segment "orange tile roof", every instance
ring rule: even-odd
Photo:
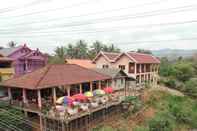
[[[97,72],[80,66],[79,65],[69,64],[61,64],[59,65],[49,65],[47,66],[30,73],[23,75],[19,77],[16,77],[12,79],[7,80],[0,84],[1,86],[8,87],[24,88],[34,90],[46,88],[57,87],[55,86],[69,85],[76,84],[93,81],[102,80],[111,79],[111,77]]]
[[[115,62],[119,59],[124,55],[125,55],[129,57],[129,59],[133,60],[137,63],[148,63],[159,64],[160,62],[160,60],[154,56],[149,54],[138,53],[136,52],[116,53],[104,52],[100,52],[95,58],[93,61],[94,63],[97,60],[100,55],[104,56],[106,59],[107,60],[110,62]]]
[[[83,59],[66,59],[66,61],[65,59],[66,63],[71,64],[76,64],[86,68],[95,68],[96,66],[94,63],[93,64],[91,60]]]

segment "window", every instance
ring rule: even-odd
[[[119,67],[121,70],[125,70],[125,65],[119,65]]]
[[[124,79],[122,77],[121,82],[122,86],[124,83]]]
[[[110,68],[108,67],[110,66],[106,65],[101,66],[105,69],[106,68]]]
[[[130,62],[129,65],[129,73],[135,73],[135,64]]]
[[[0,76],[0,82],[4,81],[3,80],[2,76]]]

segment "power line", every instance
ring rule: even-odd
[[[60,10],[67,8],[72,8],[78,6],[84,5],[90,3],[88,2],[92,2],[92,0],[88,0],[83,2],[72,4],[73,5],[68,5],[63,7],[51,9],[49,9],[41,11],[37,11],[29,13],[26,13],[21,15],[9,16],[13,18],[15,17],[19,17],[31,15],[43,13],[55,11]],[[5,19],[9,18],[10,17],[5,18],[7,17],[2,18]]]
[[[21,8],[25,7],[29,7],[34,6],[38,4],[42,3],[42,0],[35,0],[31,2],[23,5],[21,6],[10,7],[6,8],[0,9],[0,14],[9,12],[14,11]]]
[[[6,113],[4,114],[9,114],[12,119],[14,120],[23,121],[30,126],[32,126],[36,128],[39,128],[39,125],[38,124],[25,119],[25,118],[19,116],[6,110],[2,109],[0,109],[2,111]]]
[[[11,129],[14,129],[14,131],[24,131],[19,128],[8,122],[4,120],[0,119],[0,123],[5,125],[7,127]]]
[[[88,31],[78,30],[68,30],[70,31],[63,30],[59,30],[51,32],[47,31],[43,31],[45,32],[42,31],[28,32],[33,34],[35,33],[39,33],[44,34],[42,33],[49,35],[47,34],[62,33],[76,34],[87,33],[99,33],[109,31],[119,31],[123,29],[126,30],[130,30],[132,27],[132,29],[135,28],[153,27],[158,26],[168,26],[177,25],[188,24],[197,23],[197,20],[193,20],[189,21],[176,22],[168,23],[163,23],[155,24],[139,25],[125,26],[121,26],[109,28],[108,29],[104,28],[100,28],[99,30]],[[1,35],[7,35],[4,33],[13,33],[15,32],[6,32],[8,31],[4,32],[0,31],[0,34]],[[2,33],[3,33],[5,34],[1,34]]]
[[[119,16],[113,17],[108,17],[97,19],[88,20],[83,22],[73,22],[65,24],[58,25],[54,25],[46,27],[40,28],[34,28],[34,30],[37,29],[35,30],[40,30],[54,28],[61,28],[77,26],[88,25],[97,23],[101,23],[117,21],[132,19],[142,18],[152,16],[164,15],[169,14],[176,13],[193,10],[196,9],[197,6],[195,5],[188,5],[190,6],[185,6],[173,8],[164,9],[162,10],[158,10],[146,12],[141,13],[132,15]],[[21,25],[19,26],[23,26],[25,25]],[[95,22],[92,22],[93,21]]]
[[[115,12],[128,9],[132,8],[136,8],[148,5],[150,5],[158,3],[163,2],[163,0],[158,0],[160,1],[156,1],[147,3],[134,5],[122,8],[107,10],[101,11],[90,13],[88,13],[77,15],[65,17],[61,17],[49,19],[44,20],[40,21],[25,22],[21,23],[17,23],[17,25],[24,24],[30,24],[35,23],[33,24],[42,22],[55,21],[65,19],[75,18],[94,15],[105,13],[108,13]],[[170,0],[165,0],[168,1]],[[5,20],[7,19],[2,19]]]
[[[139,41],[125,42],[114,42],[122,45],[129,45],[133,44],[146,43],[154,43],[167,42],[180,41],[193,40],[197,40],[197,37],[192,37],[194,38],[185,38],[177,39],[173,39],[169,40],[171,39],[167,40],[161,40],[147,41]]]

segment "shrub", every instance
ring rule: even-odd
[[[188,95],[193,97],[197,97],[197,78],[194,78],[190,79],[190,80],[186,82],[185,90],[184,90],[187,95],[188,93]]]
[[[153,119],[149,121],[149,131],[172,131],[172,127],[170,122],[169,121],[169,120],[162,119],[156,118],[157,119]]]

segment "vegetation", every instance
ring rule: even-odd
[[[0,105],[0,130],[13,131],[23,131],[27,130],[30,131],[33,129],[29,126],[28,126],[24,120],[26,119],[23,114],[22,111],[19,110],[9,106],[6,104],[1,102]]]
[[[174,61],[170,61],[166,58],[162,58],[161,60],[160,73],[161,78],[160,82],[164,84],[168,87],[177,89],[192,97],[197,97],[197,69],[196,65],[197,61],[196,58],[192,58],[188,59],[178,58],[178,59]]]
[[[133,116],[133,114],[129,114],[127,118],[120,118],[115,120],[118,124],[117,123],[118,127],[114,127],[115,124],[111,125],[106,123],[101,126],[99,126],[92,131],[112,131],[110,130],[119,131],[128,131],[132,130],[137,131],[174,131],[179,130],[186,131],[190,129],[196,129],[197,127],[197,101],[187,96],[176,96],[163,91],[150,91],[152,92],[148,92],[149,96],[147,102],[146,100],[144,104],[148,107],[147,110],[151,109],[155,109],[152,117],[148,116],[150,117],[142,116],[145,118],[138,117],[141,118],[140,123],[136,123],[137,119],[136,118],[132,121],[135,123],[132,127],[131,125],[133,124],[131,119],[129,118]],[[128,97],[126,101],[132,101],[134,100],[132,97]],[[122,124],[122,123],[126,123],[127,124]]]
[[[112,44],[108,46],[98,41],[94,42],[91,46],[87,46],[89,45],[85,42],[86,41],[80,40],[74,44],[69,44],[66,46],[56,47],[55,51],[54,49],[55,54],[53,56],[49,56],[49,63],[64,63],[65,60],[63,59],[68,58],[86,59],[93,59],[96,55],[97,54],[101,51],[110,52],[120,52],[120,49],[116,47]]]

